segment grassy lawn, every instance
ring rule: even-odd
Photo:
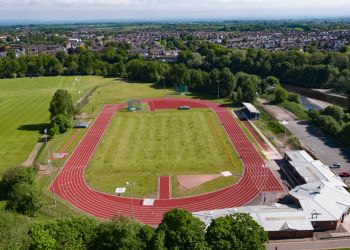
[[[157,179],[159,175],[173,175],[173,196],[179,196],[202,193],[215,190],[234,183],[239,178],[220,178],[194,190],[181,190],[174,180],[175,175],[217,173],[228,170],[239,175],[242,171],[242,167],[224,132],[223,128],[219,125],[215,113],[205,109],[195,109],[187,111],[168,110],[153,112],[138,112],[132,113],[120,111],[113,119],[103,140],[92,159],[86,173],[86,179],[90,186],[104,192],[113,193],[116,187],[125,186],[126,181],[137,182],[133,193],[139,197],[155,197],[157,192]]]
[[[24,162],[34,147],[39,136],[39,131],[46,127],[49,119],[48,107],[52,96],[55,91],[60,88],[66,89],[71,93],[73,100],[77,100],[79,97],[78,91],[80,90],[82,95],[97,85],[102,85],[112,80],[109,79],[91,76],[82,77],[79,83],[74,80],[78,77],[73,76],[71,77],[55,77],[29,78],[7,79],[0,80],[0,115],[1,119],[0,128],[0,175],[7,168],[12,166],[19,165]]]

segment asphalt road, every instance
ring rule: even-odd
[[[325,135],[321,132],[312,124],[308,121],[300,120],[296,120],[294,115],[288,111],[278,106],[274,105],[264,104],[267,111],[274,117],[278,120],[285,120],[289,123],[286,126],[300,141],[324,163],[327,165],[330,165],[334,163],[340,163],[342,168],[332,170],[336,173],[339,173],[345,171],[350,173],[350,150],[342,148],[335,140]],[[346,182],[350,182],[350,178],[347,178]],[[259,101],[264,102],[263,99]]]

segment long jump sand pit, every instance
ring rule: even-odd
[[[223,176],[220,174],[205,174],[201,175],[179,175],[177,176],[177,180],[180,185],[181,186],[188,189],[191,189],[195,187],[199,186],[205,183],[220,177]]]

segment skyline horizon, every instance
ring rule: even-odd
[[[176,20],[252,20],[261,20],[321,18],[326,18],[349,17],[350,1],[346,0],[310,0],[306,1],[302,0],[190,0],[85,0],[0,0],[2,8],[0,10],[0,21],[5,22],[6,20],[15,21],[70,21],[103,20],[126,21],[131,20],[148,21],[157,20],[163,21]]]
[[[321,20],[329,21],[350,20],[350,14],[346,16],[300,16],[280,18],[281,17],[270,17],[268,18],[264,17],[226,18],[208,18],[204,17],[192,18],[132,18],[107,18],[103,19],[99,18],[85,19],[39,19],[41,18],[33,19],[0,19],[0,25],[15,25],[48,24],[71,24],[78,23],[76,24],[93,23],[155,23],[174,23],[197,22],[219,22],[251,21],[314,21]]]

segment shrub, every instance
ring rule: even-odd
[[[299,94],[293,93],[289,93],[288,96],[288,101],[293,102],[299,104],[301,104],[301,99]]]
[[[284,89],[281,87],[277,87],[279,88],[276,88],[274,93],[275,95],[274,101],[277,103],[281,103],[285,101],[286,99],[287,101],[288,96],[288,92]]]

